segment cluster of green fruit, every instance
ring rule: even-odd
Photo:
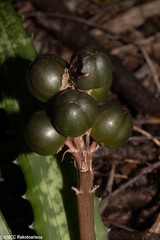
[[[66,138],[69,137],[73,138],[85,134],[90,128],[91,137],[98,142],[106,147],[117,147],[125,143],[131,134],[133,125],[131,115],[127,111],[122,109],[121,107],[109,104],[101,106],[99,103],[105,98],[110,89],[112,82],[112,70],[111,63],[108,57],[104,52],[85,47],[79,50],[72,56],[69,64],[59,56],[45,54],[38,57],[35,60],[29,67],[26,76],[28,88],[33,95],[39,100],[46,103],[46,110],[37,112],[30,118],[25,130],[25,137],[26,141],[32,150],[42,155],[51,155],[59,151],[64,144]]]

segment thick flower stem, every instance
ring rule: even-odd
[[[73,139],[67,139],[65,143],[67,147],[68,146],[74,157],[78,174],[78,180],[79,184],[78,188],[74,188],[72,189],[76,192],[77,198],[79,224],[80,234],[80,240],[95,240],[94,218],[94,195],[96,190],[98,186],[93,186],[93,175],[92,162],[93,154],[97,148],[97,143],[93,141],[91,145],[90,144],[89,137],[90,132],[88,132],[85,137],[83,136],[77,137]]]
[[[77,192],[78,211],[79,220],[80,232],[80,240],[95,240],[94,221],[94,198],[93,179],[92,174],[89,169],[88,171],[84,172],[79,171],[79,175],[80,185],[78,190],[77,188],[76,194]]]

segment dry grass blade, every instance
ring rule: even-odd
[[[152,74],[153,78],[154,81],[157,88],[157,92],[159,96],[160,93],[160,84],[159,77],[154,66],[153,61],[152,63],[151,59],[148,54],[145,48],[141,46],[140,45],[140,49],[143,54],[143,55],[145,59]]]
[[[133,127],[134,131],[136,131],[147,137],[151,138],[154,143],[158,146],[160,147],[160,141],[156,138],[151,135],[151,134],[144,130],[136,126]]]

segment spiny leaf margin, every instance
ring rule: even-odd
[[[60,240],[64,239],[65,240],[70,240],[69,236],[66,216],[65,215],[63,204],[63,197],[61,193],[63,188],[63,183],[61,173],[57,161],[56,157],[52,156],[48,156],[46,157],[39,155],[35,153],[30,153],[26,154],[20,154],[17,161],[23,171],[28,188],[26,195],[27,199],[29,199],[31,204],[34,211],[34,216],[35,220],[32,225],[34,229],[36,229],[39,235],[40,235],[46,240],[51,239],[55,239]]]
[[[8,239],[12,239],[11,237],[9,238],[9,236],[13,235],[12,234],[3,216],[1,210],[0,213],[0,239],[5,239],[6,234],[8,236],[7,240]]]
[[[43,240],[49,240],[53,239],[60,240],[69,240],[70,238],[63,202],[61,191],[63,186],[62,175],[59,168],[56,156],[46,157],[33,153],[20,153],[16,161],[20,166],[24,174],[28,190],[26,195],[32,205],[34,213],[34,221],[32,225],[39,235],[43,236]],[[20,57],[29,61],[33,61],[37,54],[32,42],[32,39],[28,36],[23,28],[21,20],[12,8],[11,1],[7,0],[2,0],[0,3],[0,32],[1,36],[0,41],[0,64],[4,63],[7,59],[11,58]],[[20,104],[17,98],[10,97],[3,94],[4,97],[1,105],[9,114],[20,112]],[[95,217],[96,239],[99,240],[104,240],[106,236],[106,230],[101,222],[101,219],[99,215],[98,205],[95,203]]]
[[[70,240],[68,229],[67,221],[63,205],[62,196],[60,192],[62,185],[62,176],[57,164],[56,156],[47,157],[41,156],[35,153],[20,153],[16,161],[23,171],[27,187],[27,196],[32,206],[34,213],[34,219],[33,226],[39,236],[43,236],[43,240],[52,240],[54,235],[56,240]],[[26,33],[22,25],[22,22],[15,12],[9,0],[4,0],[0,2],[0,36],[1,34],[0,43],[0,65],[4,64],[7,60],[11,58],[13,59],[17,57],[33,61],[37,54],[30,37]],[[2,91],[3,99],[1,105],[6,111],[9,114],[19,113],[21,108],[20,103],[16,96],[6,96]],[[14,126],[18,127],[18,123],[14,123]],[[23,80],[25,79],[25,75]]]

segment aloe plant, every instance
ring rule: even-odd
[[[34,220],[31,227],[36,231],[38,235],[42,236],[44,240],[52,240],[53,238],[57,240],[71,240],[79,238],[78,219],[76,205],[76,197],[74,191],[71,190],[71,187],[76,185],[76,174],[70,155],[66,155],[64,161],[60,161],[62,156],[58,155],[47,157],[38,155],[38,154],[29,151],[23,139],[23,125],[31,112],[41,108],[41,104],[32,97],[27,90],[25,84],[25,72],[30,61],[33,61],[37,54],[31,39],[27,34],[23,28],[21,20],[16,14],[9,0],[0,0],[0,71],[2,95],[3,99],[0,104],[6,111],[10,120],[11,132],[14,140],[12,144],[18,150],[18,156],[15,161],[21,168],[24,175],[27,187],[27,191],[24,197],[28,199],[32,205],[34,216]],[[107,237],[107,230],[102,223],[98,208],[98,200],[95,198],[95,222],[96,240],[105,240]]]
[[[8,237],[8,239],[12,239],[11,238],[11,232],[9,228],[10,227],[8,227],[6,222],[1,212],[0,213],[0,227],[1,225],[0,232],[0,238],[3,239],[4,239],[3,236],[9,236],[10,236],[10,238]]]

